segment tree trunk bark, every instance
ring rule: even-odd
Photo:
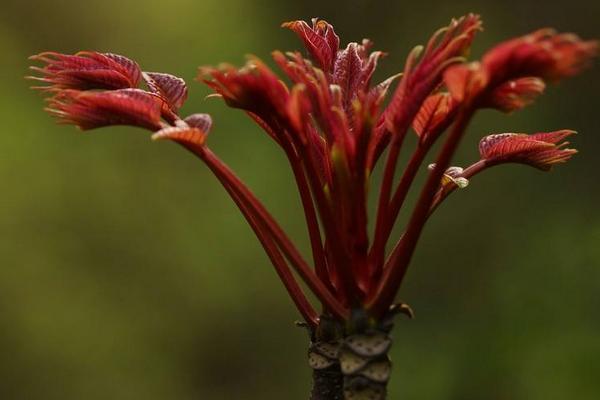
[[[343,389],[343,377],[338,363],[327,368],[319,370],[315,369],[313,371],[313,388],[312,388],[310,400],[344,400]]]
[[[363,333],[352,334],[344,338],[339,355],[340,368],[344,378],[344,400],[386,400],[387,386],[391,373],[391,361],[388,354],[392,341],[388,333],[373,328]]]
[[[309,332],[311,343],[308,352],[308,362],[313,371],[313,385],[310,400],[344,400],[344,379],[340,367],[339,359],[340,341],[343,337],[343,327],[338,321],[324,314],[320,319],[319,325],[313,330],[309,328]]]
[[[311,343],[308,353],[309,364],[313,371],[313,385],[310,400],[386,400],[387,386],[391,373],[391,361],[388,355],[392,340],[389,334],[392,328],[391,318],[385,319],[384,323],[377,324],[372,321],[365,320],[364,315],[358,315],[345,326],[323,316],[319,325],[311,334]]]

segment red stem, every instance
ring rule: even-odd
[[[294,148],[293,142],[280,133],[276,133],[271,126],[263,120],[257,115],[249,112],[249,116],[271,136],[282,148],[285,152],[291,167],[297,186],[299,192],[307,226],[311,245],[311,249],[317,275],[325,284],[329,284],[329,280],[327,274],[326,260],[318,221],[309,185],[297,152]]]
[[[335,219],[329,202],[325,195],[322,182],[318,171],[318,165],[311,148],[307,146],[308,140],[301,140],[307,132],[294,132],[293,127],[286,120],[281,123],[289,128],[292,133],[287,137],[283,135],[277,135],[275,131],[267,132],[275,138],[285,151],[292,164],[292,168],[297,168],[293,173],[305,177],[304,182],[299,182],[306,187],[300,190],[305,190],[305,203],[311,207],[314,214],[316,205],[326,238],[336,238],[328,242],[335,262],[327,263],[327,257],[321,244],[323,260],[320,264],[315,263],[319,278],[334,290],[327,268],[335,268],[342,281],[342,290],[341,297],[345,299],[358,297],[354,294],[357,292],[351,271],[348,267],[349,261],[345,254],[343,246],[342,233]],[[321,242],[319,226],[315,217],[315,222],[308,226],[314,231],[313,235],[318,235],[319,244]],[[300,160],[305,167],[302,168],[291,160]],[[264,128],[271,127],[258,120],[259,124]]]
[[[380,229],[380,236],[379,241],[385,246],[388,240],[400,210],[407,195],[410,187],[415,178],[421,163],[427,153],[429,147],[419,146],[412,155],[389,205],[388,215]],[[376,248],[374,244],[370,254],[373,259],[372,264],[374,268],[373,273],[373,282],[377,282],[383,269],[383,264],[385,253],[380,247]]]
[[[320,229],[311,193],[304,170],[302,168],[299,158],[289,162],[296,180],[302,203],[310,239],[313,258],[317,275],[324,283],[329,284],[327,272],[326,261]]]
[[[403,126],[393,137],[390,144],[390,148],[385,167],[383,179],[381,184],[378,205],[374,238],[371,250],[372,260],[371,268],[373,272],[379,270],[385,255],[385,248],[386,242],[385,227],[388,223],[389,214],[388,210],[395,172],[396,167],[403,142],[408,130],[408,126]]]
[[[436,72],[432,77],[428,74],[424,74],[422,68],[425,58],[421,62],[415,71],[410,72],[417,53],[413,50],[407,61],[404,77],[395,95],[399,100],[393,99],[385,113],[392,107],[397,110],[402,110],[402,114],[397,118],[384,171],[384,175],[381,187],[377,215],[377,219],[373,244],[371,251],[373,259],[373,265],[374,271],[381,269],[385,255],[385,247],[397,215],[390,214],[390,200],[396,166],[402,145],[411,124],[425,99],[437,85],[441,71]],[[422,79],[418,78],[423,75]]]
[[[277,273],[284,285],[297,308],[307,323],[314,327],[318,325],[319,315],[307,299],[301,288],[298,284],[276,244],[273,240],[265,226],[260,220],[253,216],[251,211],[229,185],[226,181],[221,179],[217,177],[243,214],[257,237],[261,243],[265,251],[275,268]]]
[[[429,218],[441,203],[452,193],[457,189],[457,185],[449,185],[439,189],[436,194],[429,212],[428,217]],[[487,160],[481,160],[466,168],[460,176],[469,179],[490,166],[487,162]],[[400,244],[404,236],[401,236],[400,240],[397,242],[385,263],[384,270],[392,266],[399,255]]]
[[[256,197],[234,173],[213,153],[208,148],[204,147],[200,149],[190,149],[203,160],[220,181],[225,181],[234,193],[248,208],[252,212],[253,217],[263,222],[265,228],[278,245],[285,256],[312,291],[335,316],[343,319],[347,316],[347,311],[324,285],[306,263],[298,251],[281,228]]]
[[[358,289],[353,277],[349,258],[340,239],[343,237],[337,224],[336,224],[330,204],[324,193],[323,186],[316,168],[316,161],[309,148],[302,147],[304,152],[303,157],[304,163],[315,200],[328,242],[334,256],[335,261],[331,267],[335,269],[342,281],[342,295],[352,303],[358,301]]]
[[[374,316],[382,316],[393,302],[397,291],[406,273],[407,268],[415,249],[416,245],[428,216],[435,195],[439,186],[441,179],[451,160],[461,139],[472,114],[472,109],[468,107],[462,110],[436,161],[435,167],[431,173],[421,193],[419,200],[411,217],[405,233],[396,250],[397,255],[390,266],[384,272],[384,276],[367,307]]]
[[[410,159],[390,202],[389,209],[389,215],[386,221],[387,225],[383,227],[383,241],[387,243],[401,209],[422,163],[424,159],[434,144],[440,136],[450,125],[456,113],[452,112],[446,116],[446,121],[441,124],[433,131],[426,134],[424,140],[420,141],[416,149]],[[383,268],[380,268],[375,271],[374,281],[378,281]],[[387,262],[382,264],[383,258],[383,253],[377,261],[377,265],[387,265]]]

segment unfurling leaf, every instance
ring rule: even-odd
[[[164,140],[166,139],[174,141],[192,149],[198,149],[203,147],[208,133],[198,128],[186,127],[167,127],[151,135],[153,140]]]
[[[137,63],[123,56],[110,53],[86,52],[81,52],[71,55],[54,52],[45,52],[30,57],[31,60],[45,62],[45,67],[30,67],[31,70],[41,73],[41,77],[30,76],[29,79],[49,84],[49,86],[35,87],[38,89],[55,91],[65,89],[87,90],[92,89],[115,89],[136,88],[140,82],[141,71]]]
[[[212,126],[212,118],[209,114],[201,113],[196,113],[198,114],[193,114],[185,118],[184,120],[190,127],[197,128],[203,131],[203,132],[208,133]]]
[[[526,164],[545,171],[549,170],[555,164],[566,162],[571,156],[577,152],[575,149],[563,148],[569,143],[562,140],[576,132],[569,130],[562,130],[553,132],[532,134],[532,135],[513,133],[495,134],[484,137],[480,142],[479,149],[481,157],[489,165],[493,165],[503,163],[517,163]]]
[[[435,131],[444,125],[450,115],[454,110],[456,103],[449,93],[438,93],[427,97],[413,121],[413,127],[418,136],[423,140],[430,133]]]
[[[112,125],[129,125],[142,127],[151,130],[157,130],[161,128],[161,110],[163,102],[159,97],[139,89],[121,89],[119,90],[97,92],[91,91],[62,90],[49,100],[48,111],[57,118],[60,123],[73,124],[83,130],[87,130]]]
[[[483,57],[481,63],[460,64],[449,68],[445,75],[445,83],[455,99],[459,101],[478,99],[482,102],[477,106],[496,107],[506,112],[521,108],[529,103],[543,91],[543,81],[554,82],[576,74],[589,65],[590,61],[598,52],[598,41],[584,41],[575,35],[568,33],[558,33],[551,29],[543,29],[532,33],[506,41],[489,50]],[[483,99],[477,97],[484,93]]]
[[[530,34],[506,41],[489,50],[482,58],[482,64],[491,81],[500,83],[510,80],[528,76],[534,76],[549,81],[556,81],[576,74],[589,65],[590,60],[598,53],[598,43],[594,41],[584,41],[572,33],[558,33],[551,29],[542,29]]]
[[[188,94],[187,85],[183,79],[170,74],[149,72],[143,72],[143,77],[150,90],[154,93],[162,97],[169,106],[173,112],[177,112],[181,107],[187,98]]]
[[[320,68],[327,72],[331,72],[333,68],[340,42],[339,38],[336,34],[332,25],[323,20],[317,18],[312,19],[312,28],[304,21],[299,20],[283,23],[282,27],[287,28],[293,31],[300,37],[311,56],[317,63]]]
[[[530,104],[539,96],[543,93],[545,86],[543,80],[535,77],[526,77],[509,81],[496,88],[484,102],[489,107],[494,108],[507,113],[521,109]]]

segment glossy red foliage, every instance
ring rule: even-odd
[[[535,77],[525,77],[508,81],[500,85],[492,91],[483,103],[484,106],[497,109],[504,112],[512,112],[521,109],[534,102],[536,98],[544,92],[546,85],[542,79]]]
[[[424,140],[427,135],[438,130],[455,110],[457,105],[456,101],[446,92],[432,94],[424,101],[412,124],[413,128],[418,135]]]
[[[312,18],[312,27],[305,22],[300,20],[289,22],[282,24],[283,27],[293,30],[301,39],[313,59],[322,70],[326,72],[331,72],[336,62],[338,49],[340,44],[340,40],[334,30],[333,26],[323,20],[316,18]]]
[[[558,33],[551,29],[543,29],[533,33],[504,42],[490,50],[483,56],[480,63],[454,66],[446,72],[446,83],[456,99],[463,99],[467,92],[470,101],[478,100],[484,102],[494,102],[488,96],[494,96],[494,91],[512,82],[518,82],[523,78],[536,78],[543,81],[552,82],[575,75],[589,65],[592,58],[598,54],[598,41],[584,41],[574,34],[568,33]]]
[[[173,75],[164,73],[144,72],[143,77],[151,92],[161,97],[170,108],[175,112],[179,110],[186,100],[188,95],[188,91],[187,86],[184,80]]]
[[[33,60],[45,63],[45,67],[30,67],[34,71],[40,73],[42,77],[28,77],[49,85],[40,88],[48,90],[73,89],[83,90],[94,89],[120,89],[137,87],[141,77],[141,71],[137,63],[125,57],[110,53],[86,52],[80,52],[74,55],[69,55],[53,52],[44,52],[29,58]]]
[[[156,96],[138,89],[118,89],[120,90],[98,92],[90,91],[62,90],[54,97],[50,99],[47,110],[57,118],[59,122],[77,125],[82,131],[112,125],[126,125],[137,126],[152,130],[160,129],[161,111],[163,101]]]
[[[125,124],[142,127],[153,132],[153,139],[168,139],[186,147],[208,166],[246,218],[303,317],[314,327],[320,315],[304,294],[299,277],[323,305],[323,313],[344,321],[359,308],[377,321],[399,307],[393,305],[425,223],[442,201],[457,188],[465,188],[473,176],[490,167],[505,163],[521,163],[543,170],[568,160],[575,152],[564,140],[574,132],[566,130],[531,135],[510,133],[486,136],[479,144],[480,159],[464,169],[450,164],[474,114],[484,107],[512,113],[535,101],[549,83],[580,73],[597,53],[598,43],[546,29],[503,42],[485,53],[480,61],[467,62],[468,50],[482,24],[478,15],[469,14],[438,30],[424,46],[416,46],[408,56],[401,72],[379,82],[373,82],[374,72],[386,53],[373,50],[373,43],[367,39],[342,45],[332,25],[324,20],[294,21],[282,24],[298,35],[307,53],[274,51],[272,55],[281,75],[253,56],[240,68],[228,64],[201,68],[198,79],[208,85],[227,105],[245,111],[283,151],[288,160],[303,207],[311,249],[312,262],[308,263],[275,219],[233,171],[208,148],[207,137],[213,122],[208,114],[193,114],[182,119],[178,114],[187,97],[187,86],[182,79],[166,73],[142,72],[136,62],[110,53],[83,52],[72,55],[45,52],[31,58],[46,65],[32,68],[42,75],[34,78],[49,85],[41,88],[50,95],[48,111],[60,121],[86,129]],[[395,223],[420,171],[426,171],[426,179],[402,234],[392,241]],[[395,176],[410,126],[419,138],[399,179]],[[373,231],[369,228],[369,192],[378,184],[379,195]],[[372,180],[372,173],[385,152],[382,180]],[[439,141],[438,155],[427,161]],[[148,90],[138,89],[142,76]]]
[[[569,143],[563,140],[576,132],[569,130],[554,131],[556,132],[538,133],[529,135],[525,134],[509,133],[489,135],[480,140],[479,149],[482,158],[487,164],[492,165],[503,163],[517,163],[526,164],[545,171],[549,170],[554,164],[563,163],[570,159],[577,151],[573,149],[565,148]]]

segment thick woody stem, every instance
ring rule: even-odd
[[[340,369],[344,377],[344,400],[385,400],[387,396],[387,384],[390,378],[392,365],[391,360],[388,355],[392,342],[390,334],[392,328],[391,317],[384,317],[380,322],[368,317],[363,310],[355,310],[346,329],[346,334],[341,341],[339,356]]]
[[[310,396],[310,400],[344,400],[343,393],[343,377],[340,370],[339,364],[336,364],[324,369],[313,369],[313,385]]]
[[[313,371],[313,389],[311,395],[311,400],[386,400],[387,386],[391,373],[391,361],[388,354],[392,341],[389,333],[392,327],[391,319],[393,315],[387,316],[379,323],[367,317],[363,310],[357,310],[344,326],[331,320],[321,318],[320,323],[314,331],[309,352],[309,363]]]
[[[309,331],[311,343],[308,352],[308,361],[309,365],[313,371],[313,385],[310,400],[344,400],[343,389],[343,376],[340,368],[339,357],[340,342],[343,336],[343,328],[341,323],[327,315],[322,315],[317,326],[313,328],[309,326]]]

